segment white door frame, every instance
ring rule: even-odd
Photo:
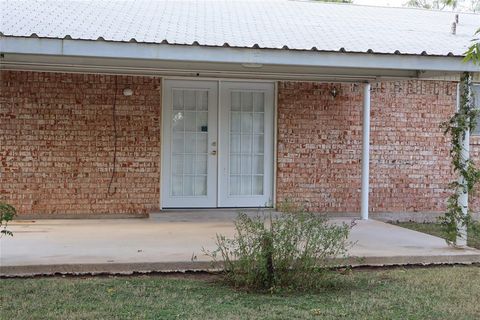
[[[162,82],[161,129],[160,164],[161,169],[160,176],[160,209],[167,208],[184,208],[235,207],[271,207],[275,205],[275,190],[276,180],[274,174],[276,170],[276,161],[277,99],[277,85],[275,81],[254,79],[231,79],[184,77],[163,77]],[[259,202],[254,204],[241,201],[234,205],[224,205],[220,199],[220,195],[225,188],[220,188],[221,178],[219,174],[221,169],[219,164],[218,157],[215,163],[217,170],[209,171],[209,177],[216,180],[216,184],[215,205],[206,205],[198,204],[197,198],[192,201],[183,202],[181,206],[172,206],[168,199],[170,188],[166,188],[170,182],[171,163],[169,155],[171,152],[169,138],[165,133],[171,131],[171,123],[172,111],[166,107],[170,104],[172,84],[181,88],[207,88],[215,91],[210,98],[209,94],[209,104],[214,102],[217,106],[215,114],[209,112],[209,133],[212,128],[212,123],[216,128],[216,138],[218,155],[225,155],[225,146],[221,146],[222,139],[219,128],[222,122],[221,115],[220,97],[222,93],[221,89],[225,86],[236,84],[248,89],[263,89],[267,91],[266,96],[267,100],[266,105],[271,106],[268,110],[269,115],[265,114],[266,118],[271,119],[271,130],[265,136],[265,141],[269,141],[271,151],[264,161],[266,165],[264,186],[265,194],[268,195],[268,200]],[[213,116],[217,117],[213,123],[210,118]],[[209,149],[213,141],[209,138]]]

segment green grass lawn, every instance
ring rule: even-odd
[[[374,270],[358,270],[345,274],[335,273],[322,291],[314,294],[299,293],[269,294],[247,293],[224,286],[215,278],[210,277],[198,279],[194,277],[175,278],[160,276],[62,278],[0,279],[0,319],[478,319],[480,314],[480,267],[457,267]]]
[[[404,222],[399,222],[394,224],[406,228],[429,234],[443,238],[445,238],[444,233],[440,224],[436,223],[426,223]],[[473,234],[475,233],[469,231],[467,239],[467,245],[474,248],[480,249],[480,233]]]

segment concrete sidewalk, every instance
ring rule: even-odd
[[[8,226],[14,233],[14,237],[2,237],[0,241],[1,257],[0,275],[6,276],[63,273],[121,273],[163,271],[206,270],[213,266],[202,252],[202,248],[213,250],[215,246],[215,236],[218,232],[231,237],[234,233],[232,221],[236,215],[235,211],[221,210],[223,211],[168,212],[155,215],[148,219],[140,219],[62,220],[16,221]],[[460,249],[449,247],[443,239],[373,220],[358,222],[351,232],[350,240],[356,243],[350,251],[351,256],[363,258],[351,260],[355,265],[392,265],[415,264],[466,263],[480,263],[480,250],[468,248]],[[351,222],[347,219],[333,219],[337,222]]]

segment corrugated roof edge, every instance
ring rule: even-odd
[[[436,54],[428,54],[425,50],[418,54],[410,53],[401,53],[398,49],[393,52],[376,52],[371,49],[364,51],[350,51],[342,47],[337,50],[325,50],[319,49],[315,46],[310,49],[293,49],[285,45],[281,48],[265,47],[260,47],[257,43],[250,47],[246,46],[231,46],[228,42],[220,46],[200,44],[197,40],[192,43],[171,43],[165,39],[160,42],[142,42],[138,41],[134,38],[132,38],[128,41],[119,41],[106,39],[102,37],[98,37],[97,39],[89,39],[73,38],[69,35],[64,36],[63,38],[57,37],[41,37],[34,33],[29,36],[22,36],[10,35],[0,32],[0,37],[19,38],[52,39],[59,40],[82,41],[99,41],[117,43],[123,43],[127,44],[130,43],[154,45],[165,44],[179,46],[195,46],[215,48],[224,48],[226,47],[231,48],[265,50],[284,50],[304,52],[319,52],[342,53],[368,54],[391,55],[416,56],[447,57],[463,57],[466,55],[454,55],[451,51],[444,55]]]

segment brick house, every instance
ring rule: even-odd
[[[461,13],[455,26],[455,13],[393,8],[380,8],[293,1],[184,1],[80,2],[26,1],[22,2],[1,2],[0,139],[0,199],[17,207],[20,217],[111,217],[142,216],[168,208],[219,208],[274,207],[285,200],[304,206],[311,211],[342,215],[351,214],[393,219],[430,219],[445,211],[449,184],[455,177],[451,169],[448,139],[439,125],[456,111],[460,74],[470,72],[475,82],[480,80],[480,67],[461,61],[480,19],[479,15]],[[470,143],[473,160],[480,156],[480,139],[473,131]],[[473,196],[469,202],[474,211],[480,211],[480,196]]]

